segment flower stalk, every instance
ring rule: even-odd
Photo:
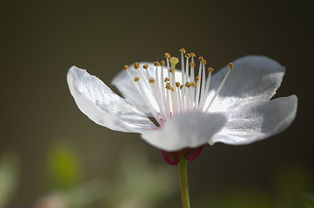
[[[180,154],[178,169],[179,167],[179,180],[181,196],[182,206],[184,208],[190,208],[189,190],[188,185],[187,167],[187,161],[184,157],[183,153]]]

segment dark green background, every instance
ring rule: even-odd
[[[162,59],[164,52],[177,53],[177,49],[183,47],[206,57],[211,66],[219,68],[238,57],[249,54],[259,54],[269,56],[287,67],[287,73],[277,96],[297,95],[299,99],[299,106],[296,120],[289,129],[277,136],[246,146],[231,146],[219,144],[207,148],[199,159],[193,162],[190,169],[192,198],[209,193],[215,193],[217,187],[223,190],[234,184],[263,188],[271,192],[269,179],[272,171],[281,165],[292,162],[301,166],[313,173],[313,147],[314,141],[312,133],[313,111],[313,8],[308,1],[118,1],[7,1],[1,1],[0,10],[0,58],[1,126],[0,153],[9,150],[17,152],[22,160],[22,171],[20,188],[14,203],[19,205],[31,203],[46,191],[44,156],[49,145],[57,139],[64,138],[74,143],[84,161],[87,178],[109,174],[114,175],[111,171],[119,154],[127,149],[137,148],[146,153],[152,163],[163,163],[158,151],[141,140],[139,135],[118,133],[96,125],[85,117],[77,108],[69,92],[66,82],[66,71],[73,65],[88,69],[90,73],[95,74],[109,84],[112,78],[120,71],[122,66],[137,61],[153,61]]]

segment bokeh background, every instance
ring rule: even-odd
[[[177,186],[176,167],[168,166],[161,157],[159,151],[142,141],[138,135],[115,132],[94,124],[78,110],[69,92],[66,81],[67,70],[73,65],[88,69],[109,84],[124,64],[129,64],[138,61],[153,61],[162,59],[164,52],[176,53],[182,47],[206,57],[211,66],[218,69],[238,57],[249,54],[259,54],[269,56],[286,66],[287,72],[277,96],[297,95],[299,99],[298,117],[288,130],[269,139],[246,146],[232,146],[217,144],[206,148],[201,157],[189,165],[191,199],[193,207],[256,208],[290,208],[310,206],[314,185],[314,158],[313,153],[314,141],[312,133],[313,114],[313,7],[310,1],[183,1],[59,1],[14,1],[2,0],[0,8],[0,57],[1,127],[0,150],[0,207],[64,207],[98,207],[137,208],[180,207],[180,197]]]

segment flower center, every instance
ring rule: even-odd
[[[221,81],[216,91],[212,93],[209,89],[211,80],[212,72],[215,70],[211,67],[206,68],[206,61],[202,56],[198,57],[198,70],[196,66],[196,54],[192,52],[188,54],[184,48],[179,49],[181,56],[181,74],[176,71],[176,67],[180,62],[178,58],[172,57],[169,53],[165,53],[165,60],[155,62],[153,66],[146,64],[140,65],[139,63],[135,63],[131,71],[126,64],[123,68],[129,76],[136,89],[143,99],[146,105],[160,126],[168,119],[179,113],[194,109],[206,112],[210,107],[212,105],[227,79],[233,67],[232,63],[229,64],[229,69]]]

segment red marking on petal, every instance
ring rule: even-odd
[[[161,152],[164,159],[169,165],[176,166],[178,164],[179,160],[179,153],[177,152],[168,152],[161,150],[159,151]]]
[[[184,156],[186,160],[191,161],[197,159],[200,155],[202,151],[205,146],[204,144],[203,146],[201,146],[197,148],[188,148],[184,150]]]

